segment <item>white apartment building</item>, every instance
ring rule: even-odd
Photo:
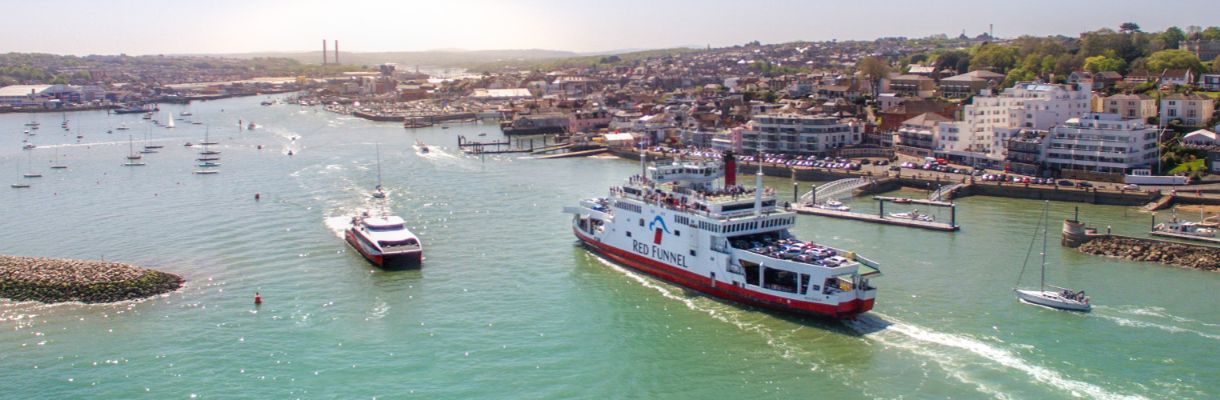
[[[1105,173],[1125,173],[1134,168],[1146,168],[1154,163],[1157,155],[1156,142],[1157,129],[1138,119],[1125,119],[1116,114],[1098,114],[1091,113],[1069,119],[1065,122],[1052,128],[1047,138],[1049,142],[1046,151],[1045,163],[1052,169],[1069,170],[1081,170]]]
[[[779,114],[766,114],[754,117],[742,133],[742,151],[748,153],[782,153],[804,155],[822,155],[834,149],[861,143],[863,124],[856,121],[842,121],[837,118],[823,115]]]
[[[973,98],[973,103],[963,108],[963,120],[951,123],[942,123],[938,130],[942,136],[938,142],[950,158],[958,162],[978,164],[998,163],[1005,159],[1005,143],[1021,129],[1046,130],[1071,118],[1078,117],[1090,111],[1091,91],[1086,88],[1079,88],[1073,85],[1021,82],[996,95],[983,94]]]

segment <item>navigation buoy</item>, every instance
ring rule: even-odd
[[[254,304],[257,305],[261,305],[262,303],[262,301],[261,296],[259,292],[256,292],[256,294],[254,298]]]
[[[260,193],[256,193],[254,197],[256,201],[259,201],[261,199],[261,195]]]

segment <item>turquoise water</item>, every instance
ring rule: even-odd
[[[950,234],[803,216],[796,230],[801,237],[853,249],[884,264],[877,308],[857,321],[842,322],[793,318],[719,302],[602,262],[577,246],[561,207],[604,191],[638,169],[637,163],[610,158],[535,160],[520,155],[465,157],[455,147],[457,135],[487,140],[499,137],[494,126],[469,124],[414,130],[287,105],[260,107],[258,97],[193,104],[191,110],[222,143],[221,175],[192,176],[194,152],[180,144],[202,140],[204,127],[178,122],[176,129],[147,128],[151,138],[167,146],[138,169],[121,167],[128,146],[125,132],[104,133],[125,120],[139,147],[148,125],[138,117],[76,112],[67,116],[84,135],[80,145],[58,127],[63,116],[44,113],[31,163],[45,174],[29,190],[0,189],[0,251],[4,254],[118,260],[178,273],[189,279],[184,290],[146,301],[104,305],[0,303],[0,397],[23,398],[406,398],[1212,398],[1220,396],[1218,274],[1085,255],[1053,245],[1049,249],[1050,281],[1088,290],[1097,308],[1090,314],[1072,314],[1017,303],[1011,293],[1043,203],[973,196],[959,201],[962,232]],[[349,214],[380,206],[365,195],[376,183],[375,145],[379,144],[389,209],[405,218],[426,245],[423,269],[388,273],[374,268],[345,246],[339,234]],[[16,182],[28,161],[19,144],[28,115],[0,115],[0,177]],[[1083,220],[1133,235],[1146,229],[1149,217],[1126,207],[1081,206]],[[1052,222],[1071,214],[1073,203],[1052,203]],[[45,169],[57,149],[68,170]],[[260,129],[239,134],[236,120],[255,121]],[[434,146],[428,155],[411,148],[417,138]],[[792,189],[789,180],[767,179],[783,193]],[[862,211],[874,205],[862,198],[850,203]],[[1036,285],[1036,271],[1029,270],[1023,282]],[[255,291],[261,292],[266,304],[252,306]],[[163,106],[178,115],[183,106]]]

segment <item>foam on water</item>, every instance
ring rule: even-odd
[[[967,352],[992,364],[982,364],[992,368],[1001,367],[1020,371],[1037,381],[1055,388],[1067,391],[1075,396],[1086,396],[1090,398],[1115,399],[1142,399],[1142,396],[1113,393],[1097,385],[1071,379],[1056,371],[1045,367],[1032,364],[1008,350],[962,335],[940,332],[915,325],[905,323],[875,312],[870,315],[861,316],[859,321],[867,321],[871,318],[884,318],[885,322],[878,320],[871,325],[866,322],[849,323],[853,328],[857,328],[869,338],[890,346],[907,350],[930,357],[948,368],[961,367],[965,364],[960,358],[963,354],[959,352],[946,352],[945,349],[954,349]],[[884,329],[876,330],[878,321],[883,325]]]

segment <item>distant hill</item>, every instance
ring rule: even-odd
[[[375,65],[385,63],[395,63],[406,66],[418,65],[440,67],[456,67],[492,63],[513,63],[549,59],[569,58],[584,55],[577,52],[537,49],[495,50],[459,50],[453,49],[418,51],[380,52],[345,52],[340,50],[340,60],[341,64]],[[310,64],[320,64],[322,60],[321,49],[310,52],[274,52],[211,54],[209,56],[245,59],[264,57],[276,57],[287,58]],[[328,61],[333,61],[333,47],[328,55]]]

